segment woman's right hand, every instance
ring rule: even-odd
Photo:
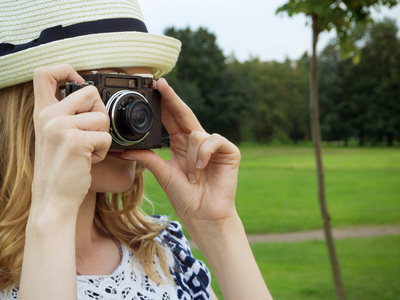
[[[32,186],[32,197],[31,208],[26,231],[23,263],[19,294],[19,299],[76,299],[76,250],[75,246],[76,234],[76,223],[79,209],[91,186],[91,165],[100,161],[106,156],[111,142],[111,137],[109,133],[109,119],[104,105],[96,88],[92,87],[85,87],[71,94],[60,102],[56,97],[59,82],[71,81],[84,82],[83,78],[69,65],[59,65],[50,67],[44,67],[34,70],[34,89],[35,105],[34,110],[35,150],[34,175]]]
[[[32,191],[32,209],[37,207],[41,213],[47,208],[58,209],[63,213],[78,212],[79,208],[91,185],[91,176],[90,172],[92,164],[102,161],[106,155],[111,144],[111,137],[109,133],[109,119],[104,105],[96,88],[91,86],[83,88],[71,94],[60,102],[55,96],[58,91],[58,83],[65,81],[76,81],[81,84],[84,80],[70,65],[58,65],[50,67],[42,67],[35,70],[34,75],[34,84],[35,106],[34,111],[35,143],[35,153],[34,176]]]

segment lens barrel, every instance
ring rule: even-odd
[[[124,146],[131,146],[145,139],[151,129],[153,122],[153,111],[151,106],[144,96],[138,92],[126,90],[120,90],[112,95],[107,102],[106,106],[110,119],[110,133],[114,141],[118,144]]]
[[[139,134],[143,134],[149,131],[152,125],[153,115],[152,109],[147,101],[143,100],[137,100],[129,104],[129,109],[126,110],[126,122],[133,131]]]

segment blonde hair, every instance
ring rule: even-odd
[[[0,290],[19,284],[22,268],[23,253],[25,242],[25,231],[31,204],[31,188],[34,172],[34,146],[35,140],[33,122],[34,96],[32,81],[6,88],[0,90]],[[130,190],[120,194],[99,194],[96,205],[95,224],[102,233],[118,240],[132,250],[135,254],[135,258],[141,262],[145,271],[150,278],[160,283],[165,282],[157,271],[153,263],[154,257],[157,257],[162,271],[170,279],[166,255],[163,246],[154,240],[160,231],[166,228],[167,224],[150,217],[140,209],[143,200],[144,188],[143,169],[138,164],[134,183]]]

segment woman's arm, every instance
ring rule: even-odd
[[[242,223],[238,216],[234,218],[217,222],[201,222],[197,224],[190,222],[185,223],[190,235],[197,245],[202,251],[210,265],[217,280],[225,299],[272,299],[257,265],[248,242],[246,236]]]
[[[53,211],[48,210],[38,214],[31,214],[27,226],[21,279],[18,299],[66,299],[71,300],[77,298],[75,254],[75,231],[76,219],[66,214],[59,214],[55,208]]]
[[[35,140],[35,158],[31,208],[26,231],[26,238],[20,286],[19,299],[76,299],[77,295],[76,284],[75,235],[76,221],[80,205],[87,194],[91,183],[91,164],[101,161],[105,156],[111,143],[111,138],[108,132],[109,126],[107,113],[96,89],[92,88],[84,88],[70,95],[62,101],[58,101],[55,96],[58,82],[63,81],[84,81],[71,66],[65,65],[58,66],[41,68],[36,70],[34,76],[35,107],[34,112]]]
[[[151,150],[125,151],[123,156],[129,158],[138,160],[152,172],[159,183],[166,193],[175,211],[186,227],[192,238],[206,256],[215,274],[222,291],[226,299],[272,299],[261,275],[250,248],[241,222],[236,211],[235,202],[240,153],[237,147],[218,134],[211,135],[206,133],[190,109],[182,101],[168,85],[164,79],[160,79],[155,86],[160,92],[162,96],[162,116],[163,122],[170,136],[171,146],[171,161],[164,161]]]

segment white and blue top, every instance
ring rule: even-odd
[[[164,245],[167,255],[167,259],[170,273],[175,284],[160,284],[155,282],[148,277],[139,262],[136,259],[132,265],[134,254],[126,247],[121,244],[122,252],[122,256],[121,263],[112,274],[103,276],[81,275],[77,276],[78,300],[117,300],[121,299],[132,300],[176,300],[174,299],[185,300],[193,299],[200,300],[211,299],[210,288],[211,279],[209,271],[204,263],[194,258],[187,240],[184,236],[181,225],[177,222],[173,221],[169,221],[168,226],[165,230],[161,231],[156,240]],[[13,289],[0,291],[0,300],[6,299],[13,300],[18,299],[18,287],[11,288]],[[162,273],[157,264],[157,257],[154,262],[157,272]],[[163,220],[167,219],[163,216],[154,216]]]

